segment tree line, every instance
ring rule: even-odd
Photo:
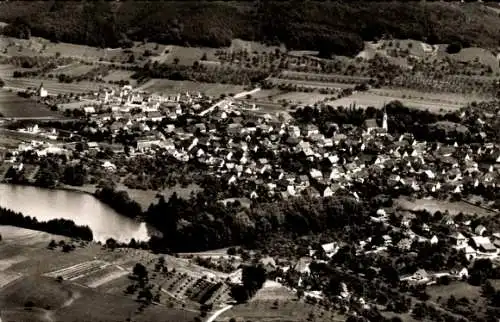
[[[44,222],[39,222],[35,217],[25,216],[24,215],[2,207],[0,207],[0,225],[10,225],[23,228],[43,231],[51,234],[55,234],[89,241],[93,241],[93,235],[91,229],[87,226],[77,226],[73,221],[64,219],[55,219]]]
[[[131,199],[126,191],[115,191],[112,187],[106,186],[96,190],[94,196],[98,199],[107,204],[112,208],[121,214],[131,218],[136,218],[142,214],[142,210],[140,205],[135,201]]]
[[[229,46],[232,39],[238,38],[275,44],[284,43],[288,48],[318,50],[323,57],[333,54],[355,56],[363,47],[363,41],[371,41],[386,36],[424,40],[430,43],[452,43],[465,47],[475,45],[494,48],[498,43],[495,36],[499,18],[496,14],[473,6],[451,6],[445,3],[423,2],[339,2],[295,1],[288,2],[276,1],[254,2],[183,2],[179,1],[157,2],[110,2],[104,1],[82,2],[65,2],[52,1],[41,3],[10,2],[2,4],[0,19],[9,23],[2,31],[7,35],[27,39],[31,36],[43,37],[52,40],[103,47],[131,47],[134,41],[151,41],[167,44],[216,47]]]

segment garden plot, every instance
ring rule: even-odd
[[[52,277],[61,277],[65,280],[69,280],[73,281],[81,278],[87,275],[94,273],[103,269],[112,264],[108,263],[100,260],[95,260],[91,261],[85,262],[55,271],[45,274],[45,276]]]
[[[91,288],[95,288],[112,281],[128,274],[128,271],[121,269],[114,265],[108,265],[108,266],[88,274],[79,277],[74,280],[80,284],[86,285]]]

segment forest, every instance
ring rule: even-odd
[[[93,235],[91,229],[87,226],[77,226],[72,220],[56,219],[45,222],[39,222],[35,217],[25,216],[21,213],[17,213],[9,209],[0,207],[0,225],[10,225],[23,228],[42,231],[47,233],[65,236],[73,238],[77,238],[88,241],[93,241]]]
[[[378,39],[384,36],[422,40],[432,43],[454,43],[464,47],[472,46],[493,47],[498,45],[497,28],[500,18],[494,12],[482,9],[480,4],[467,4],[431,2],[319,1],[159,1],[119,1],[65,2],[52,0],[27,2],[13,1],[0,3],[0,20],[10,23],[2,32],[6,35],[23,38],[38,36],[58,41],[104,47],[131,47],[134,41],[153,41],[158,43],[191,46],[221,47],[230,45],[232,39],[237,38],[275,44],[283,43],[290,49],[301,49],[318,50],[323,57],[333,54],[353,56],[363,49],[363,42]]]

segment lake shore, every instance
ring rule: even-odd
[[[149,239],[150,233],[147,224],[139,218],[133,219],[122,215],[108,205],[96,198],[88,187],[80,191],[66,187],[60,187],[56,189],[48,189],[27,185],[0,184],[0,206],[15,212],[19,212],[26,216],[36,217],[38,221],[49,221],[55,219],[64,219],[73,221],[77,226],[87,226],[93,231],[95,241],[105,242],[108,238],[127,243],[132,237],[137,241],[145,241]]]
[[[175,192],[177,192],[178,196],[184,198],[189,198],[191,191],[197,192],[201,190],[201,188],[195,184],[191,184],[184,188],[179,185],[171,188],[166,188],[161,191],[153,190],[145,190],[129,188],[121,183],[116,185],[116,190],[122,191],[126,191],[131,199],[139,204],[143,212],[147,210],[151,204],[156,202],[158,199],[158,195],[162,195],[167,199]],[[97,188],[97,184],[86,184],[82,186],[74,186],[63,184],[61,184],[56,187],[46,189],[57,190],[70,191],[83,193],[92,195],[93,197]],[[35,186],[30,184],[14,184],[6,182],[2,182],[3,184],[16,185]]]

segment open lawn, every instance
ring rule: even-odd
[[[243,91],[245,86],[236,85],[208,83],[204,83],[189,81],[176,81],[164,79],[152,79],[138,87],[138,89],[153,93],[158,93],[170,95],[188,91],[192,93],[196,93],[198,92],[203,93],[209,96],[218,96],[225,93],[227,95],[231,93],[235,94]]]
[[[423,199],[411,200],[405,197],[401,197],[395,200],[395,202],[398,206],[404,209],[411,210],[422,210],[424,209],[432,213],[439,211],[443,212],[448,211],[452,215],[456,215],[461,212],[465,214],[476,214],[480,216],[494,216],[498,215],[493,211],[489,211],[485,209],[462,201],[458,202],[454,202],[438,200],[434,199]]]
[[[30,99],[28,99],[18,96],[17,93],[13,92],[4,89],[0,89],[0,113],[5,117],[34,117],[57,116],[61,115],[57,111],[53,111],[45,105],[36,102]]]

